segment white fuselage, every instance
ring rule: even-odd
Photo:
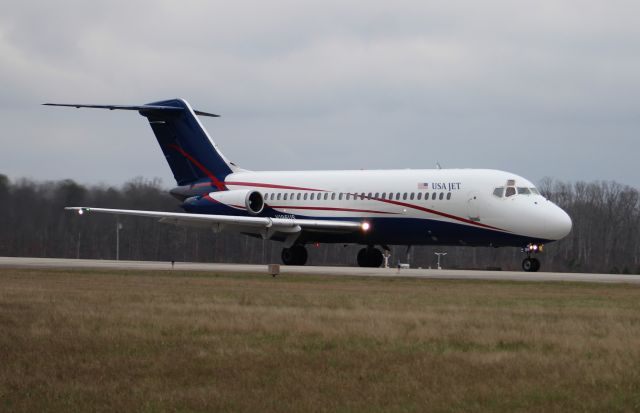
[[[531,182],[515,174],[496,170],[462,169],[438,169],[434,170],[380,170],[235,172],[226,177],[225,184],[229,190],[252,189],[260,191],[271,214],[275,217],[307,217],[321,219],[342,219],[370,221],[374,229],[377,222],[418,225],[424,222],[424,244],[438,240],[429,229],[448,224],[462,234],[466,231],[476,234],[480,230],[487,241],[480,244],[492,245],[491,237],[515,236],[543,241],[557,240],[567,235],[571,228],[571,219],[563,210],[539,194]],[[422,244],[413,231],[406,244]],[[458,235],[460,245],[466,243],[464,236]],[[494,194],[497,188],[502,188],[502,194]]]

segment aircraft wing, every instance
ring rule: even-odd
[[[84,207],[68,207],[64,209],[76,211],[81,215],[85,213],[100,213],[157,218],[159,222],[185,226],[212,228],[215,232],[230,231],[261,235],[265,239],[271,238],[275,235],[285,239],[285,245],[289,246],[293,244],[302,231],[329,232],[347,232],[365,231],[369,230],[369,223],[363,222],[328,220],[298,219],[217,215],[135,210],[113,209]]]

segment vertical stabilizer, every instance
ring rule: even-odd
[[[174,111],[160,110],[139,110],[140,114],[147,118],[175,178],[178,185],[187,185],[194,182],[201,182],[209,179],[218,190],[224,190],[224,178],[238,168],[230,163],[219,150],[202,125],[196,114],[215,116],[201,112],[195,112],[183,98],[150,103],[144,106],[153,107],[173,107],[183,109]]]
[[[173,99],[141,105],[108,105],[47,103],[43,105],[82,108],[91,108],[115,110],[135,110],[148,119],[150,124],[178,185],[182,186],[210,182],[211,186],[221,190],[225,190],[224,179],[228,174],[241,170],[227,160],[219,150],[198,119],[197,115],[204,116],[217,117],[217,115],[195,110],[183,99]]]

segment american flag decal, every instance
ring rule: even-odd
[[[418,189],[428,189],[428,183],[418,183]]]

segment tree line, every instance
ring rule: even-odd
[[[64,206],[82,206],[169,211],[181,211],[177,200],[170,196],[159,180],[136,178],[119,187],[104,185],[83,185],[71,180],[39,182],[24,178],[13,181],[0,174],[0,256],[14,256],[115,259],[117,255],[116,246],[119,237],[119,258],[125,260],[229,262],[244,263],[278,263],[282,244],[231,233],[214,233],[210,230],[162,224],[148,218],[93,214],[82,216],[64,210]],[[540,256],[544,271],[640,273],[640,197],[637,189],[614,182],[579,182],[573,183],[544,179],[538,187],[544,195],[567,211],[573,220],[573,230],[567,238],[546,246],[546,251]],[[519,269],[523,255],[518,248],[396,246],[392,248],[391,264],[408,263],[413,267],[436,268],[436,252],[446,252],[442,259],[442,268],[501,268],[506,270]],[[309,265],[355,265],[355,256],[360,246],[328,245],[309,245]]]

